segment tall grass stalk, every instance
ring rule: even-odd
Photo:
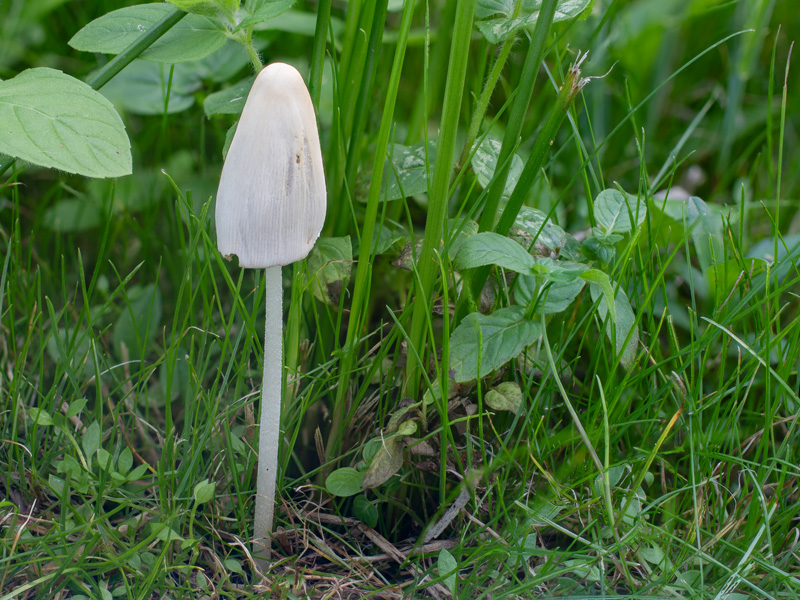
[[[406,379],[407,395],[416,399],[419,388],[420,371],[425,360],[426,333],[429,320],[437,266],[433,261],[434,253],[439,247],[444,235],[444,225],[450,197],[449,192],[455,146],[465,79],[475,4],[475,0],[461,0],[457,6],[443,104],[443,112],[432,184],[430,189],[428,210],[421,252],[416,262],[415,277],[416,300],[413,305]]]
[[[374,250],[373,241],[376,231],[386,154],[392,130],[395,107],[416,0],[405,0],[402,19],[379,130],[365,214],[360,236],[360,247],[352,298],[347,326],[347,334],[339,376],[329,438],[325,452],[326,463],[334,460],[341,447],[342,428],[347,413],[355,408],[348,403],[351,384],[352,370],[360,351],[359,339],[366,321],[369,298]]]

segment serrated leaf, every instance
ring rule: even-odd
[[[493,232],[482,232],[472,236],[463,242],[455,258],[455,265],[457,269],[462,270],[488,265],[494,265],[520,273],[529,273],[534,265],[534,260],[526,250],[518,243],[506,237]]]
[[[253,84],[255,77],[254,76],[243,79],[232,86],[223,90],[210,94],[204,101],[203,107],[206,115],[209,116],[217,114],[229,114],[238,115],[242,112],[246,98]]]
[[[634,195],[625,193],[615,189],[606,189],[599,193],[594,202],[594,215],[599,228],[606,234],[619,233],[627,233],[640,226],[646,218],[646,201]]]
[[[631,337],[624,347],[620,361],[626,369],[630,369],[636,356],[639,338],[635,317],[628,298],[624,290],[618,287],[614,302],[614,312],[617,318],[606,319],[609,312],[607,296],[595,286],[590,286],[590,290],[593,301],[598,302],[598,313],[601,321],[606,321],[606,333],[614,348],[615,353],[619,353],[628,335],[632,331]]]
[[[503,143],[499,140],[488,136],[480,144],[474,153],[470,164],[481,187],[486,188],[489,184],[496,170],[498,157]],[[510,197],[523,170],[523,161],[516,153],[512,155],[503,194],[504,198]]]
[[[85,83],[56,70],[47,68],[37,68],[24,71],[12,79],[0,82],[0,152],[44,167],[53,168],[90,177],[120,177],[131,173],[131,161],[130,144],[121,118],[108,100]]]
[[[280,15],[288,10],[293,6],[296,0],[262,0],[255,9],[250,17],[245,18],[234,30],[234,32],[246,27],[257,25]]]
[[[537,21],[543,0],[524,0],[518,18],[512,18],[514,6],[513,0],[478,0],[476,11],[476,18],[497,17],[477,22],[477,28],[491,44],[498,44],[517,32],[521,28],[534,25]],[[570,19],[579,16],[592,4],[592,0],[560,0],[557,5],[553,20],[554,23]]]
[[[429,169],[432,178],[434,160],[436,155],[436,146],[435,141],[430,141],[428,145],[428,153],[426,157],[425,143],[407,146],[395,144],[389,148],[391,155],[391,160],[385,165],[381,196],[381,201],[390,201],[418,195],[426,194],[428,190],[427,180]]]
[[[350,237],[329,238],[323,237],[318,239],[308,257],[308,267],[311,278],[311,289],[316,298],[329,305],[338,306],[341,295],[346,286],[351,274],[353,259]]]
[[[468,314],[450,336],[450,366],[453,379],[459,383],[470,381],[488,375],[522,352],[522,350],[540,338],[542,333],[540,323],[525,319],[524,307],[512,306],[500,309],[489,315],[474,313]]]
[[[362,491],[363,474],[350,467],[344,467],[334,471],[326,478],[325,487],[328,492],[333,495],[342,497],[346,497],[354,495]]]
[[[389,480],[402,466],[403,462],[403,446],[401,442],[402,436],[396,434],[384,438],[376,454],[364,473],[362,484],[364,489],[369,489],[377,487]]]
[[[104,87],[102,93],[114,103],[130,113],[144,115],[155,115],[165,113],[172,114],[186,110],[195,103],[194,93],[202,84],[194,65],[186,64],[174,65],[173,70],[169,65],[137,60],[126,67]]]
[[[155,2],[122,8],[108,13],[91,22],[84,27],[68,42],[70,46],[79,51],[113,54],[121,53],[164,18],[173,12],[174,8],[166,2]],[[187,15],[140,55],[140,59],[166,63],[177,63],[198,60],[214,52],[223,46],[228,39],[220,24],[205,16],[195,15]]]

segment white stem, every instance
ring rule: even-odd
[[[266,313],[261,410],[259,438],[259,456],[257,478],[257,489],[252,547],[257,564],[263,572],[271,555],[270,547],[274,513],[280,433],[282,365],[282,302],[283,298],[281,266],[266,268],[265,279]]]

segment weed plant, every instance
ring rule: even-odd
[[[0,599],[291,598],[799,598],[800,594],[799,394],[800,96],[790,59],[798,14],[790,0],[297,0],[184,0],[153,4],[11,0],[0,5],[0,169]],[[290,62],[306,77],[319,120],[328,192],[328,222],[309,259],[283,269],[285,319],[282,436],[274,545],[270,567],[260,574],[251,551],[262,349],[264,275],[224,261],[214,243],[213,206],[222,160],[256,70],[272,61]]]

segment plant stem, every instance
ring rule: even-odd
[[[538,70],[545,54],[547,37],[551,27],[557,2],[553,0],[545,0],[539,15],[524,64],[516,97],[512,109],[497,160],[497,170],[489,187],[486,203],[481,216],[479,231],[492,231],[496,220],[497,209],[505,187],[508,174],[512,162],[510,158],[517,145],[525,118],[532,96]]]
[[[561,87],[556,101],[536,139],[532,152],[524,166],[517,183],[493,231],[504,236],[509,233],[529,191],[535,182],[550,150],[556,134],[568,110],[574,99],[588,80],[580,78],[581,74],[578,61],[568,72],[566,80]],[[491,266],[485,266],[474,270],[470,279],[470,291],[473,298],[478,298],[491,270]]]
[[[348,224],[351,220],[352,211],[349,207],[352,203],[350,196],[354,187],[365,129],[369,103],[377,69],[381,43],[385,26],[388,6],[388,0],[378,0],[375,4],[371,29],[365,52],[361,79],[349,128],[350,136],[345,165],[344,174],[338,199],[341,207],[337,212],[338,218],[335,225],[334,234],[338,236],[344,235],[348,228]]]
[[[462,0],[457,7],[444,98],[444,109],[439,140],[422,249],[417,264],[419,278],[416,287],[416,297],[413,308],[407,375],[407,394],[414,400],[417,396],[422,365],[425,359],[426,323],[430,316],[430,305],[438,266],[434,262],[434,250],[438,250],[443,234],[449,198],[449,191],[459,116],[461,108],[475,4],[475,0]]]
[[[122,52],[116,56],[85,81],[94,90],[100,89],[129,64],[183,18],[187,13],[174,7],[171,12],[167,15],[152,28],[134,42]],[[14,157],[0,157],[0,176],[17,161]]]
[[[175,25],[188,14],[174,7],[171,12],[167,15],[152,28],[134,42],[127,48],[107,63],[96,73],[87,79],[86,83],[96,90],[100,89],[122,70]]]
[[[252,541],[252,551],[259,569],[264,572],[271,554],[270,545],[274,514],[280,432],[282,357],[282,281],[281,266],[273,266],[265,269],[265,291],[266,305],[262,392],[259,436],[259,455],[257,477],[257,491],[255,505],[254,530]]]
[[[327,43],[327,35],[330,22],[331,0],[320,0],[317,10],[317,16],[309,79],[309,92],[317,112],[319,112],[319,101],[324,65],[325,50]]]
[[[466,163],[470,155],[472,147],[476,139],[490,100],[511,50],[516,40],[516,35],[510,35],[505,40],[496,58],[479,98],[469,126],[466,140],[457,166],[458,170]],[[514,8],[513,19],[518,16],[522,2],[518,0]]]

